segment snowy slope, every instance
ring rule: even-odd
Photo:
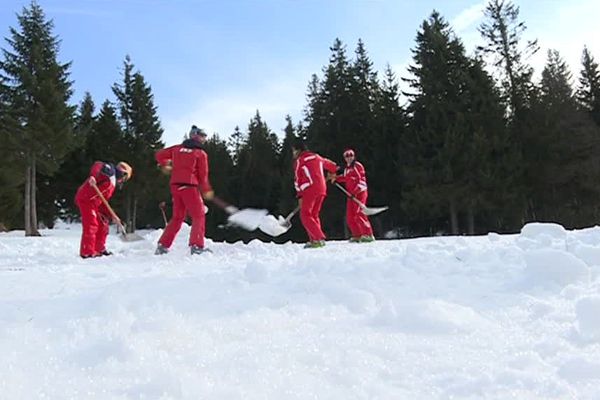
[[[76,225],[45,231],[42,238],[24,238],[22,231],[0,234],[0,399],[529,399],[599,399],[600,391],[600,228],[568,232],[558,225],[527,225],[520,235],[429,238],[358,244],[330,241],[325,248],[305,250],[298,244],[275,245],[258,242],[243,244],[208,243],[215,253],[192,257],[187,254],[186,241],[189,230],[182,229],[170,254],[160,257],[152,255],[160,231],[145,232],[145,242],[122,243],[112,234],[107,246],[118,254],[107,258],[84,260],[77,257],[80,231]]]

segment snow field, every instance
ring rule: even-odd
[[[43,232],[44,238],[24,238],[22,232],[0,234],[0,364],[0,399],[425,399],[598,399],[600,394],[600,227],[570,232],[556,224],[528,224],[519,235],[490,235],[478,237],[445,237],[382,241],[363,245],[331,240],[323,249],[302,249],[302,244],[240,243],[207,243],[214,253],[191,257],[186,244],[189,228],[184,226],[168,256],[152,255],[161,231],[142,232],[147,241],[123,244],[112,234],[108,244],[115,256],[84,261],[78,257],[80,228],[69,225]]]

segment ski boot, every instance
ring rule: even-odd
[[[305,249],[310,248],[320,248],[325,246],[325,241],[323,240],[317,240],[315,241],[311,241],[307,242],[304,246]]]
[[[373,235],[364,235],[360,237],[360,242],[363,243],[367,243],[375,241],[375,239]]]
[[[159,243],[157,246],[157,247],[154,254],[156,255],[160,255],[167,254],[169,251],[169,249],[161,244]]]
[[[361,238],[361,237],[356,236],[352,236],[349,240],[350,243],[359,243]]]
[[[191,246],[190,247],[190,254],[192,255],[196,255],[206,253],[211,253],[213,252],[209,249],[204,248],[197,245],[193,245]]]
[[[99,256],[109,256],[113,255],[113,252],[109,251],[105,249],[100,252],[99,251]]]

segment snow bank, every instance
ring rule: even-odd
[[[556,285],[563,287],[573,283],[585,283],[589,282],[590,276],[590,271],[588,266],[581,260],[570,253],[564,251],[552,249],[543,249],[539,250],[532,250],[524,253],[524,257],[526,264],[525,279],[529,285],[537,287],[546,287],[549,285]]]
[[[575,305],[576,315],[576,324],[578,332],[582,338],[592,341],[600,341],[600,295],[596,295],[594,296],[586,297],[579,299]]]

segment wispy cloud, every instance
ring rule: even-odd
[[[472,29],[474,25],[483,19],[483,11],[488,1],[482,1],[469,7],[462,11],[449,22],[454,31],[458,34],[468,30]]]

